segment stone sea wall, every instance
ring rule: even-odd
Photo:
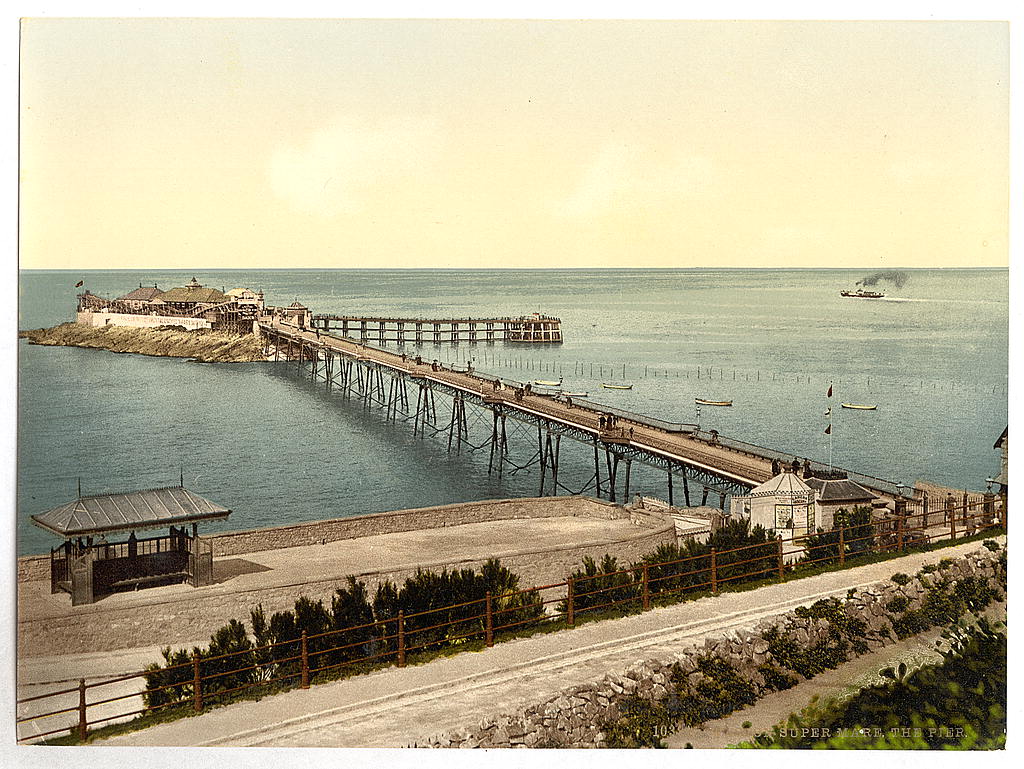
[[[545,549],[531,548],[528,543],[489,554],[520,575],[524,586],[561,583],[586,555],[598,558],[609,552],[624,561],[635,561],[664,542],[676,541],[672,519],[629,510],[611,503],[580,497],[546,497],[458,504],[214,535],[215,573],[218,559],[262,550],[314,544],[357,537],[488,521],[545,517],[583,516],[610,519],[630,517],[635,529],[627,536],[572,543]],[[268,614],[291,608],[300,595],[328,602],[347,574],[326,574],[294,584],[277,584],[245,590],[232,589],[231,582],[169,594],[138,592],[131,604],[113,607],[104,602],[41,613],[18,622],[18,638],[22,656],[45,656],[189,642],[207,637],[232,618],[248,621],[250,609],[262,604]],[[396,564],[387,569],[354,574],[372,593],[381,581],[401,582],[421,568],[437,571],[480,567],[486,559],[455,559]],[[49,556],[19,559],[19,576],[49,580]]]
[[[711,655],[728,663],[762,695],[768,692],[762,666],[782,667],[772,653],[765,635],[777,634],[777,639],[796,643],[798,650],[829,642],[831,622],[794,609],[723,637],[708,637],[702,645],[690,646],[664,659],[649,659],[589,684],[577,686],[514,713],[488,717],[471,726],[437,736],[420,747],[553,747],[590,748],[607,746],[607,729],[621,718],[621,706],[627,699],[638,698],[656,703],[670,696],[672,675],[686,676],[686,686],[692,694],[704,675],[699,669],[699,660]],[[973,578],[993,589],[997,600],[1005,599],[1006,561],[1000,562],[1001,553],[982,547],[957,559],[942,563],[932,574],[912,576],[905,582],[886,581],[853,593],[841,603],[841,610],[850,620],[860,620],[864,628],[860,653],[879,649],[898,640],[894,625],[900,623],[909,613],[921,611],[933,581],[948,577],[950,591],[965,578]],[[803,677],[788,670],[798,681]]]
[[[621,518],[630,514],[616,504],[579,496],[570,496],[479,501],[315,521],[282,526],[222,533],[211,535],[215,557],[291,547],[319,544],[353,538],[512,519],[576,516],[609,519]]]

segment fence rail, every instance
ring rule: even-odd
[[[173,708],[190,708],[198,712],[229,695],[285,683],[307,689],[315,676],[361,665],[391,663],[404,668],[409,652],[422,652],[476,639],[492,647],[496,637],[530,625],[557,624],[573,627],[580,615],[632,604],[642,611],[686,593],[718,593],[723,585],[772,577],[781,581],[793,567],[835,563],[843,565],[869,554],[905,551],[944,539],[954,540],[1005,524],[1005,508],[997,509],[992,496],[963,499],[960,505],[910,511],[901,505],[896,515],[783,542],[781,538],[728,550],[715,550],[670,561],[646,562],[617,571],[569,577],[566,581],[498,594],[408,614],[403,611],[370,623],[299,635],[282,641],[211,656],[193,655],[190,661],[88,683],[81,678],[77,687],[17,699],[19,728],[19,743],[71,732],[84,741],[91,727]],[[428,615],[470,609],[470,613],[435,623]],[[803,552],[803,558],[794,565],[787,544]],[[121,703],[127,710],[109,713],[112,703]]]

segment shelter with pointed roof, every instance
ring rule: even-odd
[[[730,513],[749,519],[751,526],[760,525],[767,530],[772,530],[788,539],[814,532],[816,523],[815,491],[794,472],[783,471],[755,488],[747,495],[732,497]]]
[[[136,588],[184,580],[195,586],[210,584],[212,580],[212,545],[198,536],[197,526],[201,522],[228,518],[230,510],[180,485],[169,487],[113,494],[82,496],[43,513],[30,516],[34,524],[66,539],[63,545],[51,550],[51,592],[67,591],[71,594],[73,605],[93,602],[97,596],[130,588]],[[167,527],[170,534],[140,539],[136,537],[136,531]],[[106,540],[107,535],[128,532],[127,541],[111,543]],[[191,535],[184,527],[191,523]]]

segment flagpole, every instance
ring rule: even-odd
[[[831,410],[831,400],[833,393],[833,382],[830,380],[829,388],[827,393],[828,403],[827,413],[829,420],[827,431],[829,438],[829,474],[831,475],[833,467],[833,444]]]

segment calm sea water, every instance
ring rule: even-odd
[[[592,399],[671,421],[694,422],[694,397],[734,400],[733,408],[703,408],[701,427],[801,456],[828,461],[826,389],[833,382],[833,460],[837,465],[909,484],[919,478],[977,490],[998,470],[999,456],[992,446],[1007,420],[1008,280],[1007,270],[910,270],[902,287],[883,281],[884,300],[845,299],[838,294],[868,273],[848,270],[284,271],[196,271],[204,286],[263,288],[270,304],[302,302],[317,312],[466,317],[541,312],[562,317],[565,343],[543,348],[486,344],[426,347],[420,354],[446,362],[473,360],[476,369],[523,381],[564,377],[566,389],[590,391]],[[206,530],[246,528],[470,500],[538,493],[538,469],[488,476],[486,450],[447,454],[447,437],[413,438],[408,424],[388,425],[382,415],[297,376],[288,364],[208,364],[72,348],[30,346],[19,347],[18,552],[44,552],[58,541],[30,524],[29,517],[75,497],[78,477],[86,494],[176,484],[182,470],[186,485],[234,510],[229,521]],[[184,285],[194,272],[160,271],[27,272],[21,273],[19,328],[37,328],[72,319],[78,279],[96,294],[117,296],[141,284]],[[580,490],[592,474],[592,454],[565,441],[559,479],[571,490]],[[632,491],[666,497],[664,474],[633,467]],[[537,433],[522,429],[512,435],[513,458],[522,464],[537,447]],[[472,443],[480,445],[490,431],[486,414],[470,414]],[[839,402],[878,403],[874,413],[838,409]],[[630,391],[600,389],[601,381],[630,381]],[[445,400],[438,398],[439,421],[446,422]]]

